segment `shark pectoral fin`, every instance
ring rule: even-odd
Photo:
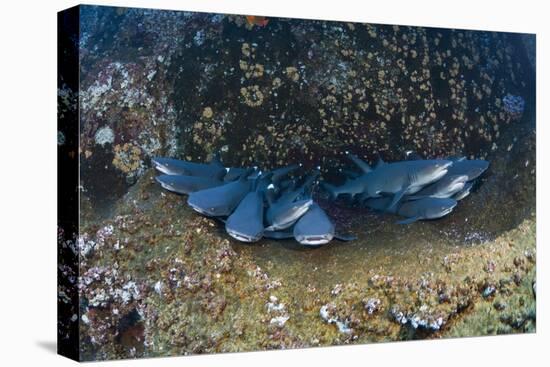
[[[335,233],[333,238],[339,241],[346,242],[352,241],[357,239],[357,236],[353,234],[349,233]]]
[[[421,218],[417,217],[412,217],[410,218],[409,218],[395,222],[398,224],[410,224],[415,222],[419,220]]]
[[[401,190],[394,194],[392,201],[386,209],[386,211],[392,211],[400,200],[402,199],[407,189],[405,188],[401,189]]]

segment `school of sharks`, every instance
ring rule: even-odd
[[[409,150],[404,161],[384,162],[380,156],[374,168],[354,154],[346,152],[346,157],[356,166],[357,170],[340,171],[346,181],[339,187],[326,182],[319,182],[320,167],[306,174],[299,172],[304,170],[300,163],[268,171],[257,168],[225,167],[216,154],[209,163],[199,163],[161,157],[153,158],[153,167],[162,174],[155,178],[163,188],[174,193],[188,196],[187,202],[189,206],[202,215],[219,219],[224,223],[227,234],[238,241],[252,243],[264,238],[279,239],[293,238],[300,244],[306,246],[321,246],[333,240],[349,241],[355,239],[354,235],[338,233],[333,222],[326,213],[313,199],[314,188],[319,184],[334,201],[340,196],[346,197],[348,202],[367,207],[375,211],[397,215],[403,218],[397,223],[408,224],[421,220],[432,220],[441,218],[451,213],[459,201],[468,196],[475,182],[489,167],[489,161],[454,157],[442,159],[424,159]]]

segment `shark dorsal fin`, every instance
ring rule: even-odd
[[[405,152],[406,158],[408,160],[422,160],[423,158],[414,151],[412,150],[410,150]]]
[[[380,153],[378,151],[377,156],[378,158],[377,163],[375,168],[380,168],[382,166],[386,164],[386,163],[383,159]]]
[[[212,158],[209,163],[210,165],[215,166],[223,167],[220,156],[220,152],[218,151],[213,154]]]
[[[254,179],[254,183],[252,189],[253,191],[257,191],[259,190],[263,191],[270,187],[270,186],[274,188],[274,185],[270,182],[272,175],[273,177],[273,172],[269,172],[261,173]]]
[[[371,167],[364,161],[362,160],[357,156],[351,153],[346,151],[346,153],[347,157],[361,169],[364,173],[368,173],[372,171]]]
[[[265,198],[268,204],[271,205],[275,202],[275,198],[276,194],[275,192],[275,188],[272,183],[271,185],[268,185],[264,193]]]

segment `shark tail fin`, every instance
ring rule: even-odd
[[[324,190],[328,193],[329,193],[331,199],[334,200],[337,198],[338,194],[337,190],[335,186],[327,183],[326,182],[322,182],[321,185]]]

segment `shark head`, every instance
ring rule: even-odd
[[[457,205],[457,201],[453,199],[439,199],[436,201],[434,201],[434,204],[426,207],[424,210],[424,217],[427,219],[433,219],[440,218],[452,212]]]
[[[303,245],[310,246],[316,246],[323,245],[331,241],[334,237],[333,233],[325,233],[327,234],[313,235],[308,236],[306,235],[299,235],[295,236],[296,241]]]
[[[458,201],[463,199],[469,195],[473,186],[473,184],[470,180],[470,182],[467,182],[461,190],[455,194],[453,198]]]
[[[175,182],[174,177],[177,177],[172,175],[163,174],[156,177],[155,178],[155,179],[161,186],[163,188],[170,191],[177,191],[175,186]]]
[[[466,162],[471,166],[468,170],[468,180],[470,181],[478,177],[482,174],[487,170],[489,166],[489,162],[484,160],[470,160]]]
[[[300,218],[294,226],[293,233],[294,237],[300,244],[308,246],[317,246],[325,244],[329,242],[333,239],[335,231],[335,227],[333,223],[320,206],[314,202],[305,215]]]
[[[237,240],[241,242],[245,242],[250,243],[259,241],[262,237],[263,233],[263,227],[261,232],[251,235],[253,234],[245,234],[233,229],[226,228],[226,232],[232,237]]]
[[[272,225],[265,229],[272,230],[279,230],[288,228],[294,224],[300,217],[306,213],[309,208],[313,203],[313,200],[309,199],[301,200],[283,205],[275,216]]]
[[[447,198],[453,195],[463,189],[465,185],[468,180],[468,175],[455,175],[451,176],[447,175],[442,179],[438,182],[439,190],[438,197]]]
[[[207,195],[203,194],[206,190],[191,194],[188,198],[188,205],[193,209],[199,213],[208,216],[218,217],[230,215],[231,208],[229,208],[227,203],[219,200],[213,195]]]
[[[195,203],[188,202],[189,206],[194,210],[199,213],[206,216],[212,216],[212,215],[209,209],[204,209],[200,206],[195,204]]]
[[[160,157],[152,158],[152,164],[155,169],[162,173],[166,175],[181,175],[186,173],[176,159],[166,158]]]
[[[448,168],[454,163],[452,161],[442,160],[436,160],[432,161],[422,161],[423,163],[421,167],[415,172],[416,180],[416,184],[420,184],[424,185],[438,180],[442,178],[448,172]]]

